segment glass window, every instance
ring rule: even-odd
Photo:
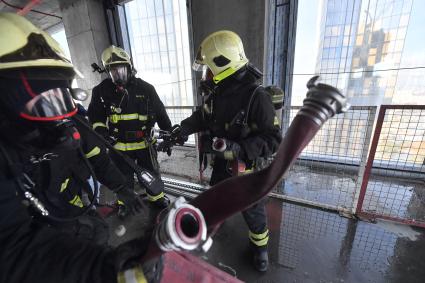
[[[163,16],[164,14],[163,1],[158,1],[154,0],[155,8],[156,17]]]
[[[336,48],[335,49],[335,54],[334,58],[340,59],[341,55],[341,47],[340,46]]]
[[[339,34],[339,26],[335,26],[331,28],[331,32],[332,36],[338,36]]]
[[[397,52],[401,52],[403,48],[404,40],[396,40],[394,51]]]
[[[402,13],[406,13],[406,14],[411,12],[412,8],[412,0],[404,0],[403,3],[403,8]],[[417,4],[416,2],[415,4]]]
[[[149,37],[150,38],[150,42],[152,49],[153,52],[158,52],[160,51],[159,46],[159,41],[158,43],[159,39],[158,36],[154,35]]]
[[[158,36],[159,38],[159,47],[160,51],[164,51],[168,50],[167,43],[167,39],[165,34],[162,34]]]
[[[323,50],[322,57],[325,58],[329,58],[329,50],[331,49],[327,48],[324,48]]]
[[[148,22],[149,21],[145,18],[140,20],[140,33],[141,35],[145,35],[145,36],[150,34],[149,29]]]
[[[383,72],[378,70],[396,69],[402,66],[412,67],[425,65],[425,54],[423,50],[425,39],[423,35],[425,1],[399,0],[389,0],[321,1],[319,5],[316,0],[299,0],[297,30],[292,97],[291,101],[295,105],[302,104],[305,86],[308,76],[300,74],[339,72],[343,73],[332,76],[322,75],[322,80],[326,83],[337,82],[348,95],[356,94],[356,99],[351,102],[355,105],[374,105],[384,100],[370,97],[390,96],[385,99],[385,103],[404,103],[425,104],[425,80],[419,80],[421,74],[425,72],[418,69],[396,71],[394,75],[397,79],[387,82],[391,72]],[[311,52],[311,38],[318,39],[313,44],[318,53]],[[349,72],[356,71],[356,74],[347,74],[342,71]],[[365,80],[366,69],[369,79]],[[369,70],[375,70],[372,74]]]
[[[346,25],[344,30],[344,34],[345,36],[349,36],[350,32],[350,26],[348,25]]]
[[[368,66],[372,66],[375,65],[376,57],[375,55],[370,55],[368,58]]]
[[[360,46],[361,44],[362,46],[363,40],[363,35],[358,35],[356,38],[356,45]]]
[[[323,46],[326,48],[330,47],[330,37],[325,37],[324,41]]]
[[[406,33],[407,29],[405,28],[402,28],[398,29],[397,35],[397,39],[399,40],[403,40],[406,36]]]
[[[156,18],[157,26],[157,30],[158,34],[165,34],[165,23],[163,19],[164,18],[158,17]]]
[[[155,16],[155,6],[154,1],[156,0],[145,0],[146,12],[147,17],[150,18]],[[156,2],[158,2],[157,0]]]
[[[179,103],[183,102],[188,106],[193,106],[193,94],[192,87],[178,87],[183,82],[192,85],[190,54],[186,2],[184,1],[166,0],[159,1],[153,0],[135,0],[125,4],[127,23],[132,31],[129,35],[134,63],[140,77],[154,85],[160,97],[165,105],[175,106]],[[180,51],[177,61],[176,50]],[[177,70],[190,70],[187,72],[181,71],[177,72]],[[178,122],[172,117],[173,122]],[[174,26],[180,26],[176,30]]]
[[[158,34],[158,32],[156,24],[156,18],[152,17],[148,19],[149,29],[149,33],[150,35],[154,35]]]

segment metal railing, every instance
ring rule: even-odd
[[[383,105],[380,109],[365,172],[363,178],[356,211],[357,215],[368,218],[382,218],[418,226],[425,227],[425,105],[416,106],[394,105]],[[373,171],[375,167],[379,167],[380,171]]]
[[[376,107],[353,107],[347,112],[337,116],[327,122],[304,150],[280,187],[276,188],[276,193],[281,194],[283,198],[321,207],[350,213],[354,213],[357,197],[356,193],[360,188],[359,181],[364,170],[376,111]],[[290,120],[294,118],[300,107],[291,107]],[[283,129],[284,134],[288,129]]]
[[[379,217],[425,227],[425,110],[425,106],[390,106],[382,105],[376,118],[377,107],[353,107],[347,112],[328,121],[305,149],[280,186],[279,185],[271,196],[288,201],[339,211],[350,215],[357,214],[363,217],[375,218]],[[179,123],[185,114],[178,108],[173,108],[173,120]],[[288,116],[292,121],[300,107],[292,107]],[[185,111],[191,111],[191,107],[184,107]]]

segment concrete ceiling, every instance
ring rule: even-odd
[[[28,19],[34,24],[40,28],[46,30],[62,22],[60,9],[58,0],[41,0],[41,3],[32,8],[35,10],[57,16],[57,17],[46,15],[31,11],[24,16]],[[15,13],[19,10],[11,7],[6,4],[9,4],[13,6],[22,7],[26,6],[31,0],[0,0],[0,11],[5,12],[11,12]]]

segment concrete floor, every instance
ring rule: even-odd
[[[271,264],[268,273],[257,273],[252,267],[248,246],[247,228],[241,215],[236,215],[225,222],[215,236],[213,245],[209,253],[198,255],[204,260],[245,282],[398,282],[402,283],[425,282],[425,230],[383,221],[372,223],[345,218],[333,212],[287,203],[271,198],[267,204],[271,236],[269,246]],[[314,197],[324,195],[320,200],[338,199],[343,193],[335,189],[354,180],[346,175],[341,176],[329,174],[320,178],[318,173],[309,172],[319,179],[313,179],[312,175],[293,175],[291,182],[287,182],[282,191],[287,194],[296,193],[304,197]],[[196,157],[193,150],[182,149],[173,153],[173,159],[161,154],[160,159],[163,175],[189,181],[198,181]],[[156,213],[148,209],[144,214],[127,218],[123,222],[113,215],[107,219],[110,225],[112,245],[137,237],[144,233],[146,227],[152,225],[152,215]],[[124,224],[127,231],[124,236],[118,238],[114,232],[117,226]],[[423,194],[417,194],[411,189],[411,195],[416,194],[417,206],[423,211]],[[322,180],[324,184],[335,184],[324,191],[325,185],[319,186],[316,180]],[[407,205],[405,211],[411,211],[412,205]],[[351,191],[347,190],[346,195],[351,195]],[[403,183],[406,188],[409,184]]]
[[[236,216],[225,223],[215,239],[215,243],[212,249],[206,256],[209,262],[233,273],[242,280],[248,282],[424,282],[425,274],[425,231],[414,230],[408,226],[403,226],[385,222],[374,224],[343,218],[337,214],[280,202],[274,200],[269,202],[268,207],[271,236],[270,248],[271,266],[267,273],[261,274],[251,268],[249,253],[247,253],[247,232],[242,217]]]
[[[224,223],[214,238],[213,246],[208,253],[199,255],[203,259],[220,269],[246,282],[374,282],[424,282],[425,274],[425,230],[414,229],[408,226],[399,225],[389,222],[379,222],[375,224],[344,218],[335,213],[282,202],[278,200],[268,200],[269,227],[271,234],[269,250],[271,263],[269,271],[265,273],[259,273],[252,268],[248,246],[247,229],[241,215],[236,215]],[[149,221],[145,215],[128,217],[123,222],[115,216],[108,217],[108,221],[111,227],[111,244],[115,245],[123,241],[134,238],[142,234]],[[127,231],[123,237],[117,237],[114,233],[115,228],[123,223],[126,227]]]

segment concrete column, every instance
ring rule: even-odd
[[[101,52],[110,45],[110,41],[105,18],[102,1],[100,0],[64,0],[59,1],[63,19],[63,21],[73,63],[84,76],[84,79],[77,79],[79,87],[91,93],[92,88],[98,84],[102,79],[100,74],[92,72],[91,64],[95,62],[101,66]]]
[[[236,32],[242,39],[246,56],[258,69],[263,69],[265,21],[265,0],[190,0],[188,17],[191,24],[190,29],[192,33],[192,61],[196,54],[197,50],[200,44],[205,37],[214,32],[220,30],[230,30]],[[197,88],[200,78],[200,72],[193,72],[194,100],[198,105],[201,97],[197,95]]]
[[[195,52],[204,38],[213,32],[224,29],[236,32],[241,38],[243,42],[246,55],[253,64],[261,70],[263,66],[265,11],[265,1],[263,0],[207,0],[192,0],[191,5],[192,25],[194,52]]]

